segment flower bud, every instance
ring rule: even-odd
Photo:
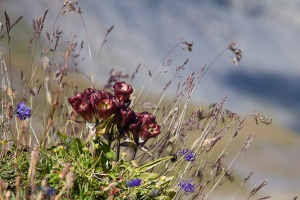
[[[127,102],[125,101],[129,100],[129,98],[133,91],[132,86],[127,84],[128,83],[122,82],[116,82],[113,87],[114,89],[114,96],[118,99],[123,102]]]

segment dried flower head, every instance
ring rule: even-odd
[[[73,172],[69,172],[66,176],[66,180],[65,187],[70,189],[71,188],[73,187],[74,183],[74,176]]]
[[[234,61],[238,61],[236,63],[240,61],[242,57],[242,53],[241,49],[236,48],[236,44],[238,43],[232,42],[228,47],[228,49],[232,51],[236,58],[237,59]]]
[[[183,49],[189,50],[187,51],[191,52],[193,48],[193,42],[189,42],[185,41],[182,43],[186,45],[187,46]]]
[[[8,119],[12,119],[13,117],[13,107],[11,103],[8,103],[7,106],[7,115]]]

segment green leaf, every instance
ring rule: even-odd
[[[172,189],[173,190],[168,190],[165,195],[171,198],[169,199],[171,199],[176,195],[176,191]]]
[[[113,123],[115,118],[115,114],[113,114],[104,121],[102,122],[98,125],[97,126],[96,128],[95,126],[96,130],[96,134],[99,136],[109,133],[109,130],[110,132],[112,126],[114,125]]]
[[[174,157],[172,156],[168,156],[164,158],[160,158],[156,160],[152,161],[149,162],[143,165],[138,168],[140,172],[144,172],[150,169],[163,162],[170,160],[170,159]]]
[[[134,167],[133,169],[132,166],[127,162],[125,162],[121,165],[119,166],[122,167],[126,169],[130,172],[133,172],[134,171]]]
[[[99,144],[99,147],[103,152],[106,157],[106,158],[111,159],[116,159],[116,155],[114,151],[111,149],[109,147],[106,143],[100,141],[98,144]]]
[[[62,142],[62,143],[66,143],[67,142],[67,138],[68,140],[69,138],[66,134],[59,132],[57,132],[57,134]]]
[[[73,154],[73,156],[80,156],[83,152],[83,148],[85,147],[85,143],[80,139],[78,138],[74,138],[76,139],[71,139],[69,143],[68,145],[67,143],[67,150],[71,152],[68,153]]]
[[[135,142],[134,141],[129,139],[130,138],[126,138],[126,140],[124,142],[120,143],[120,146],[129,147],[136,147],[137,146]]]
[[[163,188],[165,188],[170,182],[173,178],[173,176],[169,177],[165,177],[167,178],[164,180],[159,180],[156,184]]]
[[[159,174],[154,173],[150,173],[144,172],[146,173],[141,173],[139,176],[139,178],[144,179],[142,180],[147,179],[152,180],[158,178]]]

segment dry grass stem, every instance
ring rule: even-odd
[[[261,189],[266,185],[267,185],[267,181],[263,181],[260,185],[256,187],[251,191],[249,196],[248,199],[249,199]]]

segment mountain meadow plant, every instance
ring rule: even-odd
[[[138,67],[131,77],[121,71],[112,69],[106,84],[102,87],[96,86],[93,65],[91,64],[92,75],[88,75],[76,68],[82,64],[80,52],[85,48],[83,42],[77,43],[74,34],[69,42],[59,40],[64,33],[53,25],[50,30],[45,30],[48,10],[40,17],[33,20],[33,35],[29,41],[27,61],[22,68],[13,72],[11,59],[13,52],[14,29],[23,19],[21,17],[13,21],[8,13],[4,13],[5,18],[0,27],[1,94],[0,199],[126,199],[130,200],[141,199],[147,200],[156,199],[210,199],[214,192],[226,184],[235,181],[234,172],[239,161],[254,139],[254,134],[247,135],[239,150],[230,161],[224,162],[228,157],[227,149],[238,136],[246,121],[246,118],[253,117],[257,124],[269,125],[273,121],[256,112],[249,116],[242,117],[224,108],[226,97],[218,103],[213,104],[206,108],[196,105],[193,111],[189,106],[192,94],[202,78],[220,56],[228,56],[235,65],[242,59],[242,51],[236,47],[236,43],[232,43],[209,65],[205,65],[198,71],[192,70],[182,83],[177,82],[177,76],[182,75],[188,60],[178,67],[172,79],[162,88],[157,101],[147,100],[149,92],[154,81],[158,79],[163,70],[157,70],[171,64],[168,56],[176,49],[181,48],[185,51],[192,51],[193,43],[181,39],[156,67],[143,77],[149,85],[145,85],[140,89],[131,82],[139,75]],[[54,23],[62,17],[67,17],[69,12],[77,13],[84,27],[84,16],[77,1],[65,1]],[[174,100],[166,96],[168,89],[174,84],[178,84]],[[251,172],[232,196],[232,200],[236,197],[251,176]],[[268,182],[263,182],[248,195],[250,200]],[[113,26],[107,30],[101,47],[100,54],[104,49],[108,34],[113,30]],[[269,196],[259,197],[266,200]],[[88,41],[87,49],[91,49]],[[88,84],[82,80],[87,78]],[[190,137],[192,142],[186,142]],[[144,91],[149,86],[149,91]],[[18,81],[16,77],[22,77]]]

